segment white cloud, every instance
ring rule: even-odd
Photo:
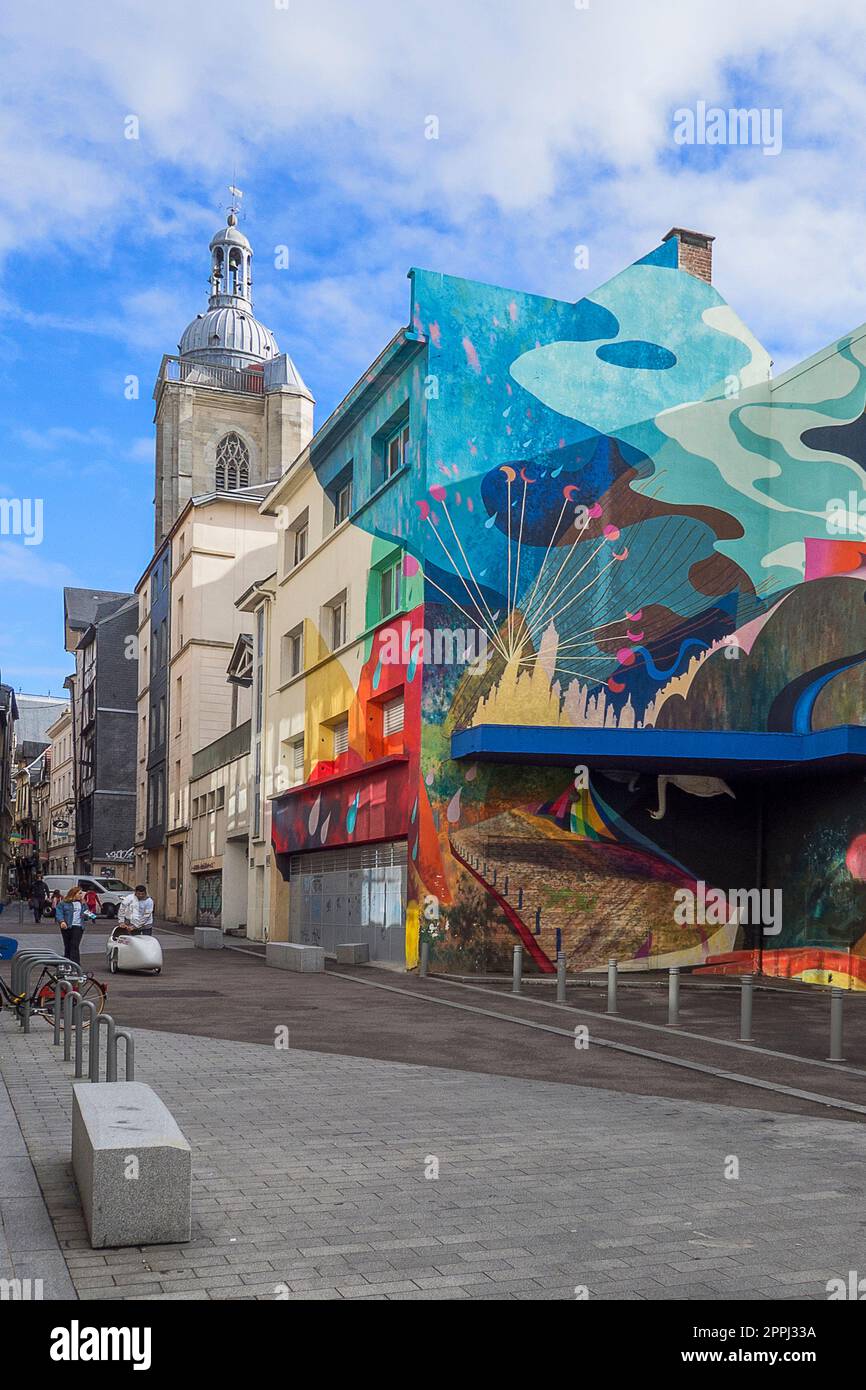
[[[436,1],[292,0],[287,10],[219,0],[120,0],[108,13],[97,0],[45,0],[37,6],[8,7],[4,21],[9,79],[0,98],[0,147],[7,173],[0,224],[0,250],[41,244],[49,255],[75,245],[103,263],[121,233],[165,266],[166,246],[210,232],[215,209],[175,196],[175,183],[195,179],[220,202],[234,162],[258,219],[276,225],[283,210],[255,206],[256,175],[277,169],[296,180],[286,197],[286,225],[294,212],[301,259],[310,230],[297,210],[329,207],[334,224],[346,228],[339,255],[346,261],[323,275],[317,298],[326,320],[339,318],[339,297],[351,321],[365,335],[389,323],[405,267],[428,249],[440,268],[575,297],[656,243],[671,224],[697,225],[716,234],[720,287],[767,342],[788,354],[808,351],[861,317],[866,288],[859,187],[849,170],[858,167],[866,96],[866,11],[858,0],[730,0],[724,5],[607,0],[580,11],[566,0]],[[675,166],[670,113],[699,99],[783,107],[786,144],[778,160],[748,149],[732,151],[714,167]],[[171,349],[187,317],[171,287],[151,282],[108,314],[71,314],[71,323],[149,351]],[[569,250],[577,239],[591,244],[593,274],[576,278]],[[291,312],[300,318],[316,304],[316,290],[302,287]],[[139,117],[140,139],[124,140],[124,117]],[[439,140],[424,140],[424,119],[439,117]],[[315,336],[316,320],[308,318],[301,336]]]

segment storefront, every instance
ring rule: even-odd
[[[196,924],[200,926],[211,926],[222,927],[222,855],[209,859],[193,861],[191,870],[196,886]]]

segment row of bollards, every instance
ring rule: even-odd
[[[112,1016],[107,1014],[97,1015],[95,1004],[88,1000],[84,1000],[74,986],[59,979],[55,985],[53,1005],[54,1045],[60,1045],[62,1022],[64,1062],[71,1061],[74,1040],[74,1075],[76,1080],[84,1078],[84,1012],[88,1012],[88,1077],[92,1083],[100,1082],[100,1046],[101,1028],[106,1028],[105,1077],[106,1082],[117,1081],[118,1045],[122,1039],[125,1044],[125,1080],[134,1081],[134,1041],[127,1029],[118,1029]]]
[[[843,1026],[844,990],[833,986],[830,991],[830,1048],[829,1061],[844,1062],[843,1043]],[[739,1042],[753,1043],[753,1023],[754,975],[747,974],[740,977],[740,1011]],[[671,966],[668,972],[668,1010],[667,1027],[680,1028],[680,967]],[[610,957],[607,968],[606,1015],[613,1016],[618,1015],[618,961]],[[560,950],[556,960],[556,1004],[566,1004],[566,955]],[[522,988],[523,946],[515,945],[513,949],[512,982],[512,995],[520,995]],[[422,945],[422,964],[419,973],[426,974],[426,961]]]

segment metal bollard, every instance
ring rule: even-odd
[[[89,1000],[82,999],[78,993],[73,997],[79,1001],[77,1007],[73,1004],[75,1011],[75,1068],[74,1073],[75,1079],[82,1079],[84,1074],[83,1018],[85,1009],[90,1013],[90,1037],[92,1034],[97,1016],[95,1005]]]
[[[739,1041],[744,1042],[753,1042],[752,1031],[753,993],[754,979],[751,974],[741,976],[741,1000]]]
[[[556,1002],[563,1005],[566,1001],[566,958],[564,952],[560,952],[557,957],[556,976]]]
[[[513,950],[512,993],[518,996],[521,992],[522,966],[523,950],[522,945],[514,945]]]
[[[70,986],[68,982],[63,982],[64,993],[62,1002],[63,1024],[63,1061],[70,1061],[72,1057],[72,1035],[74,999],[78,992],[74,986]]]
[[[679,1027],[680,967],[671,966],[669,970],[668,1015],[668,1026],[672,1028]]]
[[[833,987],[830,993],[830,1054],[828,1060],[834,1062],[844,1062],[843,1047],[843,1020],[844,992],[841,988]]]
[[[617,960],[611,957],[608,962],[607,987],[607,1000],[606,1013],[614,1016],[617,1012]]]
[[[419,977],[425,977],[428,975],[429,963],[429,941],[425,939],[421,941],[420,949],[419,972]]]
[[[90,1030],[89,1051],[89,1074],[91,1083],[99,1083],[99,1064],[100,1030],[103,1024],[107,1027],[107,1039],[106,1052],[108,1057],[111,1051],[116,1027],[113,1017],[107,1014],[102,1014],[95,1021]]]
[[[106,1081],[117,1081],[117,1055],[118,1043],[122,1038],[126,1043],[125,1053],[125,1081],[134,1081],[134,1041],[128,1030],[118,1028],[111,1037],[106,1066],[107,1072]]]

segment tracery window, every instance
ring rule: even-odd
[[[249,486],[249,451],[243,440],[234,432],[230,432],[222,438],[217,448],[216,457],[215,486],[217,491],[230,491]]]

